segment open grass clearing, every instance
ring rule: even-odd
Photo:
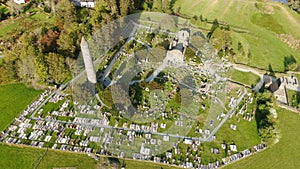
[[[26,147],[16,146],[12,146],[0,144],[0,168],[11,169],[33,169],[40,158],[47,149],[42,149]],[[38,168],[43,169],[50,169],[56,167],[76,167],[77,169],[96,168],[97,162],[92,158],[82,154],[77,154],[69,152],[65,152],[49,150],[41,162]]]
[[[71,167],[75,167],[78,169],[83,168],[81,169],[92,168],[96,168],[97,163],[93,158],[86,156],[88,155],[73,153],[69,152],[53,151],[48,151],[48,152],[44,158],[41,162],[39,166],[39,168],[44,168]]]
[[[126,169],[172,169],[176,168],[180,169],[182,167],[178,167],[169,165],[163,165],[156,163],[144,161],[138,161],[130,160],[126,160],[125,162],[126,166]]]
[[[271,147],[270,147],[264,151],[254,155],[245,159],[232,164],[223,168],[230,169],[255,169],[259,168],[270,169],[280,169],[285,168],[294,169],[299,168],[300,164],[300,152],[298,151],[300,147],[300,141],[299,143],[300,136],[297,131],[300,127],[299,119],[300,121],[300,116],[293,112],[284,109],[278,108],[277,110],[279,121],[279,127],[281,134],[281,138],[279,142]]]
[[[6,85],[0,86],[0,131],[2,131],[12,122],[14,118],[20,114],[22,110],[24,110],[28,104],[29,104],[42,93],[42,91],[38,91],[32,88],[28,87],[23,84],[8,84],[10,85]]]
[[[243,72],[238,70],[232,69],[231,70],[231,79],[233,80],[241,83],[244,84],[251,86],[254,86],[259,82],[260,78],[260,77],[250,72]]]

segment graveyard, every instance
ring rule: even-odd
[[[2,0],[0,6],[0,168],[70,168],[74,169],[99,168],[146,168],[193,168],[202,169],[225,168],[299,168],[299,135],[296,131],[299,127],[300,95],[300,39],[300,8],[297,0],[251,1],[159,0],[135,1],[137,0],[53,1]]]
[[[219,167],[250,155],[266,148],[266,144],[261,144],[255,125],[253,110],[255,99],[251,91],[242,86],[232,84],[228,85],[224,76],[228,70],[228,61],[218,59],[206,44],[197,49],[189,47],[189,39],[198,38],[199,31],[192,29],[183,29],[173,32],[162,29],[155,33],[147,26],[134,23],[133,34],[103,55],[101,61],[95,67],[93,76],[93,68],[86,70],[87,74],[81,73],[68,83],[56,89],[47,89],[19,115],[4,131],[0,137],[0,141],[9,144],[17,144],[49,149],[67,151],[78,153],[95,154],[95,159],[98,160],[97,155],[107,155],[117,157],[121,159],[126,158],[137,160],[147,160],[177,166],[189,168],[194,167]],[[123,91],[119,84],[129,84],[128,91],[129,95],[121,95]],[[132,104],[129,112],[125,107],[129,100]],[[136,73],[136,64],[140,68]]]

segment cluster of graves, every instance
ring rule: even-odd
[[[229,164],[233,162],[244,158],[260,151],[265,149],[266,148],[267,148],[265,144],[259,144],[255,146],[254,145],[252,149],[247,149],[242,151],[229,156],[230,157],[223,158],[222,160],[222,164],[227,165],[225,164]]]
[[[77,113],[67,109],[71,101],[68,99],[66,94],[58,93],[51,95],[51,91],[45,91],[41,96],[24,110],[5,131],[1,133],[0,140],[5,143],[16,144],[24,144],[32,146],[64,150],[68,151],[100,154],[105,155],[114,155],[122,158],[127,157],[139,160],[151,160],[155,162],[167,163],[171,165],[176,165],[188,168],[216,168],[247,156],[253,153],[265,148],[265,145],[256,145],[252,150],[248,149],[234,154],[219,161],[205,165],[201,164],[201,156],[197,154],[188,153],[179,146],[181,144],[190,145],[192,151],[199,151],[202,141],[187,137],[179,137],[174,140],[175,136],[157,132],[157,128],[165,128],[167,124],[153,122],[146,124],[125,123],[120,127],[110,125],[110,120],[111,114],[107,112],[101,112],[99,105],[81,105],[74,103],[78,108]],[[36,117],[35,113],[38,115],[40,111],[35,111],[36,108],[45,101],[47,96],[51,96],[48,102],[55,103],[61,103],[59,109],[48,112],[45,118]],[[250,120],[245,113],[247,110],[247,105],[253,103],[253,97],[249,93],[244,99],[244,103],[239,105],[235,112],[236,115],[245,115],[245,120]],[[152,155],[160,151],[160,147],[165,143],[170,144],[171,151],[165,148],[164,157]],[[72,120],[66,121],[57,120],[53,117],[60,116],[74,117]],[[177,155],[183,156],[185,155],[189,156],[189,160],[185,159],[181,161],[173,157]],[[181,114],[178,120],[174,121],[174,125],[181,126],[183,122],[179,120],[184,118]],[[220,154],[221,149],[215,148],[211,148],[211,154]],[[228,149],[232,152],[238,151],[236,145],[231,144]],[[138,147],[133,149],[132,153],[126,151],[122,146],[131,147]],[[209,135],[209,130],[205,130],[200,128],[196,128],[195,132],[207,132]],[[97,118],[90,118],[79,115],[97,115]],[[230,127],[235,131],[237,126],[231,123]],[[221,144],[223,151],[227,148],[227,144]],[[114,149],[119,146],[119,151]],[[231,99],[232,105],[235,99]],[[212,140],[216,140],[215,135]],[[237,93],[242,92],[239,89]]]
[[[211,135],[211,130],[202,128],[198,126],[192,131],[193,124],[187,116],[181,114],[169,124],[165,120],[139,124],[123,119],[120,115],[116,116],[107,111],[102,111],[102,105],[87,105],[72,101],[69,95],[60,90],[54,91],[47,90],[23,112],[13,122],[0,136],[0,141],[9,144],[23,144],[43,148],[47,148],[91,154],[112,155],[121,158],[132,158],[138,160],[146,160],[180,166],[186,168],[201,168],[206,169],[219,167],[223,165],[247,156],[251,154],[252,150],[248,149],[225,158],[221,161],[217,161],[206,165],[202,164],[201,155],[201,150],[202,142],[209,141],[202,137],[202,135]],[[238,115],[242,115],[245,120],[252,121],[252,114],[246,113],[248,109],[248,105],[252,104],[253,98],[251,94],[247,95],[243,104],[239,104],[240,100],[244,98],[242,89],[238,89],[236,97],[231,98],[228,106]],[[211,87],[208,82],[201,81],[199,88],[195,92],[199,92],[203,100],[209,97]],[[194,73],[202,74],[206,77],[211,72],[210,68],[194,67],[189,69]],[[211,148],[211,154],[218,154],[228,148],[226,144],[220,146],[223,150],[216,148]],[[175,133],[157,132],[161,129],[167,130],[171,124],[174,128]],[[229,114],[222,113],[216,117],[216,121],[220,121]],[[237,152],[237,148],[235,144],[230,144],[228,149],[232,152]],[[223,91],[221,85],[214,90],[215,95]],[[196,134],[196,137],[187,137],[188,129]],[[254,152],[266,147],[259,145],[254,148]],[[163,119],[172,116],[166,113],[162,113]],[[233,124],[229,127],[236,131],[237,126]],[[213,60],[206,58],[206,62],[213,64]],[[187,135],[182,135],[176,131],[182,130]],[[112,66],[108,66],[107,76]],[[182,145],[187,145],[188,149],[182,148]],[[202,109],[206,109],[206,105],[202,104]],[[212,135],[212,141],[216,139],[215,135]],[[138,39],[139,43],[148,44],[140,41],[143,39]],[[221,77],[216,76],[219,82]],[[59,107],[55,106],[48,108],[53,104]],[[187,50],[183,48],[183,53]],[[227,70],[222,70],[223,74]],[[113,120],[118,119],[114,123]],[[185,158],[177,158],[180,156]],[[144,62],[147,62],[147,57]],[[232,113],[230,117],[235,113]]]

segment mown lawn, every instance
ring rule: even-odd
[[[300,144],[300,135],[298,130],[300,129],[300,116],[293,112],[284,109],[278,108],[277,112],[279,116],[279,127],[281,131],[281,140],[276,144],[272,147],[270,147],[264,151],[237,162],[225,167],[227,169],[255,169],[259,168],[268,169],[281,169],[285,168],[290,169],[298,169],[300,165],[300,150],[299,152]]]
[[[255,85],[259,82],[260,78],[260,77],[250,72],[244,72],[233,69],[231,71],[231,79],[238,82],[251,86]]]
[[[0,86],[0,131],[3,131],[13,120],[19,114],[25,109],[28,104],[29,104],[42,93],[42,91],[38,91],[32,88],[28,87],[27,87],[23,84],[8,84],[10,85],[6,85]]]
[[[78,169],[92,169],[96,168],[97,164],[97,161],[96,161],[92,158],[84,154],[79,154],[68,152],[52,151],[48,151],[47,155],[44,158],[40,164],[38,168],[41,169],[49,169],[57,167],[75,167]]]

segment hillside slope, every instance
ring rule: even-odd
[[[295,39],[300,39],[300,15],[293,11],[283,4],[276,2],[263,2],[248,0],[250,1],[232,0],[177,0],[173,10],[190,17],[203,15],[201,16],[209,21],[210,21],[216,18],[220,21],[226,22],[233,27],[245,30],[249,33],[243,33],[231,32],[234,47],[237,48],[238,43],[241,42],[246,51],[251,51],[251,57],[237,55],[234,59],[237,62],[247,64],[251,66],[267,69],[269,64],[270,64],[275,71],[284,71],[284,57],[292,55],[296,58],[299,65],[300,61],[300,53],[290,47],[284,42],[278,38],[278,34],[285,34],[292,35]]]

